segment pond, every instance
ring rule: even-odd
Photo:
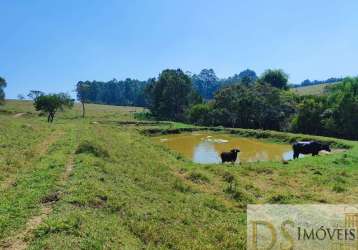
[[[227,134],[194,132],[195,133],[176,134],[157,136],[153,137],[153,140],[157,143],[167,146],[169,148],[178,152],[191,161],[204,164],[221,163],[220,154],[225,151],[229,151],[234,148],[239,148],[241,152],[238,154],[238,158],[236,162],[274,161],[289,160],[293,158],[293,154],[291,145],[285,144],[279,144],[269,143],[261,140],[250,138],[245,138]]]

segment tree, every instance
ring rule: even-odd
[[[196,90],[200,96],[201,96],[205,99],[212,99],[215,92],[218,90],[219,86],[219,79],[216,75],[213,69],[203,69],[198,75],[194,75],[191,77],[193,85]]]
[[[5,99],[5,93],[3,89],[7,86],[7,83],[5,79],[1,77],[0,78],[0,105],[4,103]]]
[[[248,69],[246,69],[238,74],[234,74],[234,75],[227,78],[226,79],[222,79],[219,81],[219,85],[221,86],[225,86],[238,84],[249,85],[254,84],[258,78],[255,71]]]
[[[288,88],[287,83],[288,85],[288,75],[282,70],[274,70],[268,69],[270,70],[266,70],[261,76],[259,80],[259,82],[269,84],[274,87],[281,89],[286,89]]]
[[[27,97],[33,100],[42,95],[44,95],[44,92],[37,90],[31,90],[27,96],[29,96]]]
[[[325,80],[314,80],[312,81],[308,79],[304,80],[300,85],[297,86],[308,86],[321,84],[328,83],[336,83],[341,81],[345,79],[341,78],[332,77],[330,78],[329,78]]]
[[[107,82],[95,81],[81,81],[82,85],[88,86],[88,89],[84,92],[86,92],[86,99],[85,103],[92,103],[113,105],[130,106],[147,106],[144,95],[144,90],[148,82],[127,78],[125,81],[120,81],[113,79]],[[80,92],[83,93],[83,91]]]
[[[327,107],[326,102],[326,96],[319,97],[315,96],[306,96],[298,105],[297,109],[297,113],[294,117],[292,121],[291,129],[295,132],[310,134],[322,134],[324,133],[323,129],[322,116]]]
[[[330,86],[325,94],[321,96],[304,96],[297,107],[297,113],[292,121],[291,125],[294,132],[322,135],[326,135],[354,139],[358,139],[358,132],[357,128],[358,120],[358,78],[346,78],[340,83]]]
[[[309,79],[305,79],[307,80],[302,81],[301,86],[308,86],[312,85],[312,83]]]
[[[59,94],[55,94],[41,95],[35,98],[34,102],[34,106],[37,111],[41,111],[47,113],[48,115],[48,123],[53,122],[54,117],[58,110],[59,111],[63,111],[65,107],[70,108],[72,108],[74,104],[74,100],[70,98],[69,94],[60,93]]]
[[[177,70],[167,69],[162,72],[157,79],[151,79],[149,84],[146,89],[146,94],[148,98],[151,112],[156,117],[162,119],[176,120],[181,121],[185,120],[185,112],[190,105],[197,102],[198,99],[196,95],[193,90],[191,80],[182,70],[178,69]]]
[[[255,83],[255,82],[258,78],[255,71],[248,69],[245,70],[239,73],[238,77],[240,82],[245,85],[249,85]]]
[[[20,100],[25,100],[25,99],[24,95],[20,94],[18,94],[17,99]]]
[[[85,103],[90,101],[90,85],[84,82],[80,81],[81,82],[78,82],[76,86],[77,98],[81,103],[82,105],[82,117],[85,118]]]
[[[220,125],[234,127],[240,127],[244,128],[253,127],[253,115],[255,114],[255,110],[257,98],[254,94],[249,87],[242,85],[233,85],[222,89],[216,93],[214,100],[214,109],[213,113],[215,117],[215,125]]]
[[[358,132],[357,128],[358,120],[358,78],[346,78],[341,84],[337,84],[333,86],[329,89],[328,101],[331,108],[331,116],[334,122],[334,126],[336,134],[347,138],[356,139],[358,138]]]
[[[256,84],[250,87],[253,92],[255,97],[255,110],[253,118],[254,128],[276,130],[281,130],[287,127],[288,122],[291,117],[295,111],[295,106],[294,95],[289,92],[281,90],[270,85],[266,84]]]
[[[222,89],[216,94],[213,105],[214,109],[211,113],[214,118],[214,124],[219,125],[235,127],[261,129],[270,129],[279,130],[286,127],[289,119],[295,110],[294,96],[286,91],[275,88],[268,84],[245,85],[244,84],[232,85]]]

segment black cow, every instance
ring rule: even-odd
[[[299,154],[312,154],[312,156],[314,156],[318,155],[321,150],[325,150],[326,151],[331,152],[330,146],[328,144],[324,144],[316,141],[303,141],[301,142],[295,142],[293,145],[293,149],[294,153],[293,158],[295,159],[299,157]]]
[[[229,162],[234,163],[236,161],[237,157],[237,154],[241,151],[238,149],[233,149],[229,152],[222,152],[220,156],[221,156],[222,162],[222,163]]]

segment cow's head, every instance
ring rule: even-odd
[[[328,144],[323,144],[322,146],[322,150],[326,150],[325,151],[331,152],[330,145]]]
[[[232,149],[231,151],[232,153],[236,153],[236,154],[240,152],[240,150],[238,149]]]

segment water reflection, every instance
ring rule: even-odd
[[[217,163],[221,162],[221,160],[217,151],[215,150],[214,143],[207,141],[203,141],[196,145],[193,151],[193,155],[192,160],[197,163],[208,164],[213,163]]]
[[[239,148],[241,151],[238,156],[237,162],[277,161],[285,160],[289,160],[293,158],[293,153],[290,145],[286,144],[277,144],[269,143],[255,139],[238,137],[226,134],[210,133],[191,133],[187,134],[179,134],[154,137],[153,140],[159,143],[163,144],[176,151],[182,154],[187,158],[197,163],[209,164],[210,163],[221,163],[220,152],[229,151],[234,148]]]

